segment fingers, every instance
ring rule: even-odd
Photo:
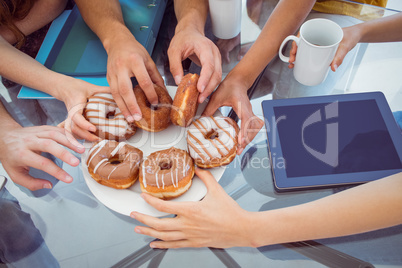
[[[28,171],[25,172],[21,172],[11,173],[9,176],[13,178],[13,182],[22,186],[32,191],[34,191],[42,189],[50,189],[54,186],[48,181],[43,179],[37,178],[35,178],[27,174]]]
[[[66,134],[69,139],[73,139],[74,135],[82,139],[84,139],[91,142],[99,141],[100,139],[99,137],[89,131],[86,130],[78,127],[73,123],[72,130],[72,136],[68,131]]]
[[[331,64],[331,70],[335,72],[340,65],[341,65],[345,57],[349,51],[350,50],[341,44],[338,48],[334,58]]]
[[[138,226],[134,229],[136,233],[147,235],[156,238],[160,239],[164,241],[173,241],[180,240],[184,238],[184,234],[182,232],[176,231],[160,231],[152,228],[140,226]]]
[[[40,151],[47,152],[55,156],[64,162],[72,166],[77,166],[79,163],[79,159],[74,156],[70,152],[58,144],[60,144],[68,147],[69,143],[66,136],[56,131],[48,131],[50,132],[39,133],[38,136],[40,139],[27,146],[33,151]],[[85,149],[82,145],[82,150],[86,150]]]
[[[135,76],[140,86],[144,92],[148,100],[151,105],[155,105],[158,104],[158,97],[154,88],[153,83],[144,64],[136,64],[134,68],[133,69]]]
[[[142,226],[137,226],[134,230],[138,233],[149,235],[158,238],[162,239],[166,239],[166,237],[164,238],[158,235],[156,237],[154,232],[148,230],[146,232],[145,229],[149,229],[152,228],[152,229],[160,231],[173,231],[178,230],[177,222],[177,218],[158,218],[147,215],[137,212],[132,212],[129,216],[146,225],[150,227],[150,228],[149,228]],[[182,239],[182,237],[177,237],[173,238],[173,237],[169,239]]]
[[[142,193],[141,196],[146,202],[159,211],[164,212],[171,214],[176,214],[181,210],[179,209],[182,205],[180,203],[176,202],[171,202],[159,199],[160,198],[157,198],[145,193]]]
[[[203,181],[209,191],[215,189],[217,186],[220,187],[219,183],[216,180],[210,172],[210,171],[204,169],[196,168],[195,170],[195,174]]]
[[[188,240],[180,240],[178,241],[155,241],[151,243],[150,242],[150,247],[153,248],[167,249],[168,248],[175,248],[194,247],[203,247],[195,245]]]
[[[297,44],[293,40],[292,45],[290,52],[289,59],[289,64],[288,66],[290,69],[294,67],[294,62],[296,58],[297,48]]]
[[[38,138],[43,139],[33,145],[36,147],[38,143],[43,145],[44,146],[48,146],[48,144],[43,144],[48,138],[51,141],[55,141],[55,142],[67,147],[72,150],[73,150],[78,153],[82,153],[85,151],[85,147],[76,140],[75,138],[71,137],[70,138],[71,134],[67,131],[62,128],[58,127],[48,126],[41,126],[41,131],[36,130],[36,128],[31,128],[35,131],[34,133]],[[43,148],[38,148],[38,151],[44,151],[45,147],[41,147]],[[66,124],[66,120],[64,122],[60,124]],[[61,148],[58,144],[57,146]],[[24,129],[27,130],[28,128]]]
[[[132,84],[129,73],[120,74],[117,78],[117,88],[112,88],[112,94],[114,99],[116,103],[120,109],[123,115],[127,120],[128,122],[132,122],[135,120],[139,121],[142,117],[142,115],[136,100],[133,90]]]
[[[148,72],[153,83],[163,88],[165,88],[165,83],[156,66],[152,61],[151,63],[151,67],[148,67]]]
[[[176,85],[179,85],[184,73],[183,71],[182,62],[182,58],[180,50],[174,47],[170,46],[168,50],[168,55],[170,67],[171,74],[173,75]]]
[[[239,135],[238,140],[239,145],[237,149],[237,154],[240,155],[248,144],[252,142],[252,141],[259,132],[264,125],[264,121],[262,120],[258,117],[253,114],[252,116],[246,119],[244,118],[242,119],[241,128]]]
[[[220,99],[216,97],[217,92],[214,92],[214,93],[209,101],[202,114],[204,116],[213,116],[218,109],[219,108],[222,106],[224,106],[224,103],[222,103],[218,100]]]
[[[82,114],[82,109],[81,109],[73,114],[73,111],[69,112],[69,116],[68,117],[64,122],[64,129],[66,130],[66,134],[70,141],[76,141],[73,135],[74,135],[80,138],[80,139],[84,139],[88,141],[95,141],[99,140],[99,137],[98,137],[92,133],[96,131],[96,126],[92,124],[86,120]],[[75,146],[79,142],[74,142]]]
[[[68,183],[71,183],[73,179],[69,174],[59,167],[53,162],[50,160],[31,151],[26,151],[21,157],[21,162],[28,166],[41,170],[56,178],[61,181]],[[76,157],[75,159],[77,160],[73,160],[78,166],[79,161]],[[68,150],[63,157],[66,159],[68,156]]]
[[[200,93],[199,99],[199,103],[202,103],[215,89],[221,81],[222,77],[221,58],[219,51],[216,49],[212,49],[213,54],[209,53],[205,53],[199,57],[202,67],[199,80],[198,81],[197,88],[201,94]]]

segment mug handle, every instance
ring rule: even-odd
[[[283,41],[280,47],[279,52],[279,56],[281,60],[287,63],[289,63],[289,57],[286,57],[284,54],[283,56],[282,50],[285,44],[289,41],[295,41],[298,47],[300,39],[300,38],[296,37],[298,36],[291,35],[287,37],[283,40]]]

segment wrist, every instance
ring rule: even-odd
[[[115,45],[117,45],[127,43],[127,39],[128,40],[132,39],[136,41],[135,37],[134,36],[126,26],[122,23],[118,22],[114,22],[114,27],[110,26],[109,31],[103,34],[104,38],[100,37],[102,43],[108,55]]]
[[[205,26],[206,18],[203,18],[203,17],[198,11],[194,10],[190,10],[186,13],[187,14],[180,19],[179,18],[177,25],[175,29],[175,34],[176,34],[183,31],[189,31],[193,32],[194,31],[198,32],[204,36],[205,36],[205,34],[204,30]]]
[[[247,72],[241,71],[235,67],[232,71],[229,72],[222,83],[230,81],[230,83],[237,86],[238,87],[243,89],[247,92],[254,82],[255,78],[253,79]]]

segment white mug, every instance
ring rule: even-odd
[[[296,42],[298,48],[294,65],[293,75],[298,82],[307,86],[314,86],[323,82],[326,78],[330,69],[330,65],[335,55],[337,49],[343,37],[343,32],[341,27],[333,21],[326,19],[319,18],[306,21],[300,28],[300,38],[292,35],[285,38],[280,47],[279,54],[280,59],[285,62],[289,62],[289,57],[284,56],[282,52],[283,47],[287,42],[292,40]]]
[[[217,37],[221,39],[231,39],[235,37],[240,33],[241,27],[242,0],[209,0],[209,8],[211,17],[213,34]]]

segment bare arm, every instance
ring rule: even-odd
[[[230,197],[225,192],[208,171],[197,169],[196,173],[203,181],[209,191],[202,201],[196,202],[174,202],[164,201],[142,193],[144,200],[161,211],[178,215],[174,218],[156,218],[135,212],[130,215],[150,227],[137,226],[134,231],[164,240],[151,242],[151,247],[165,248],[188,247],[220,247],[224,248],[239,246],[259,247],[265,245],[354,234],[392,226],[402,223],[402,173],[397,174],[346,190],[342,192],[308,203],[296,206],[261,212],[248,212],[244,210]]]
[[[309,239],[315,239],[348,235],[365,232],[397,225],[402,223],[402,172],[379,180],[364,184],[324,198],[316,201],[292,207],[258,213],[253,213],[253,221],[251,229],[254,227],[261,231],[261,236],[257,237],[254,233],[254,246],[304,240]]]
[[[77,0],[76,3],[85,21],[88,25],[100,39],[108,55],[107,70],[107,78],[111,91],[116,102],[126,119],[130,122],[141,119],[142,115],[133,92],[131,77],[135,77],[151,104],[158,104],[158,98],[153,86],[153,82],[164,88],[164,82],[155,64],[146,50],[135,38],[124,23],[121,7],[119,1],[115,0]]]
[[[311,10],[316,0],[281,0],[276,7],[266,23],[262,31],[254,44],[241,61],[232,71],[232,75],[236,75],[238,79],[243,81],[247,89],[251,87],[252,83],[265,67],[277,54],[281,43],[288,35],[293,34],[305,19]]]
[[[339,46],[334,59],[331,64],[331,68],[334,72],[341,65],[347,53],[355,47],[359,43],[393,42],[402,41],[402,12],[394,15],[361,23],[348,27],[343,28],[344,36]],[[297,51],[297,46],[293,41],[291,52],[290,50],[289,68],[293,68],[294,64],[293,63],[295,59]]]
[[[182,61],[188,58],[192,59],[195,63],[201,66],[200,78],[198,82],[197,87],[200,93],[199,100],[200,103],[204,101],[218,85],[221,81],[222,74],[221,57],[219,50],[214,43],[205,36],[204,29],[206,20],[208,13],[208,0],[175,0],[174,3],[176,16],[178,23],[175,30],[175,34],[169,46],[168,53],[171,73],[175,79],[176,84],[180,83],[183,76]]]
[[[82,138],[92,141],[99,139],[89,131],[95,131],[95,126],[85,120],[82,115],[82,111],[85,105],[87,98],[97,92],[108,92],[110,88],[97,86],[75,78],[60,74],[50,70],[29,56],[10,45],[1,35],[0,38],[0,58],[2,59],[0,65],[0,75],[20,84],[45,92],[64,102],[69,113],[66,122],[66,130]]]
[[[338,48],[337,52],[331,65],[331,68],[334,72],[342,63],[344,58],[350,50],[354,48],[358,43],[381,42],[391,42],[402,41],[402,13],[394,15],[377,19],[354,25],[349,27],[343,28],[344,33],[344,37]],[[296,51],[295,45],[294,47],[291,54],[295,55]]]
[[[205,116],[210,116],[214,114],[217,109],[222,106],[229,106],[233,108],[241,121],[241,129],[238,142],[240,146],[237,153],[240,154],[249,142],[251,142],[264,123],[253,114],[251,105],[247,95],[247,91],[251,86],[257,77],[267,65],[277,54],[281,43],[286,36],[294,33],[307,16],[316,0],[281,0],[273,11],[256,41],[240,62],[232,70],[214,93],[204,112]]]

